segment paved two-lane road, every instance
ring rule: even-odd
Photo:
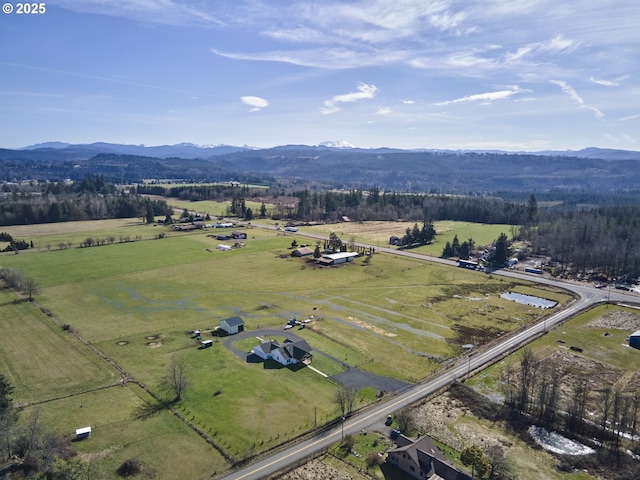
[[[344,435],[357,433],[372,426],[381,425],[387,416],[426,397],[456,380],[465,376],[470,372],[487,364],[556,325],[567,320],[581,311],[593,305],[606,301],[628,303],[638,303],[638,296],[613,290],[600,290],[585,285],[559,282],[551,279],[509,270],[498,270],[492,274],[551,285],[571,291],[576,295],[577,299],[568,305],[568,307],[538,323],[532,325],[519,333],[505,337],[500,343],[462,359],[454,366],[430,381],[412,387],[401,394],[367,411],[347,420],[330,430],[326,431],[227,475],[224,479],[233,480],[258,480],[284,469],[289,465],[304,459],[340,440]],[[406,256],[456,266],[455,262],[410,252],[369,245],[364,245],[387,253]],[[314,238],[325,238],[312,234],[305,235]]]

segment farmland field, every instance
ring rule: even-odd
[[[249,230],[245,246],[224,252],[214,249],[219,241],[210,237],[211,230],[179,235],[163,227],[113,224],[114,231],[124,228],[131,235],[151,239],[83,248],[50,249],[0,256],[0,268],[13,268],[37,280],[42,288],[35,300],[60,323],[69,325],[74,335],[60,330],[32,304],[21,302],[5,289],[9,317],[24,308],[25,329],[49,328],[62,345],[50,347],[51,364],[75,349],[86,364],[77,374],[79,385],[67,384],[68,395],[80,395],[119,379],[112,366],[82,347],[85,341],[146,388],[169,401],[172,397],[161,389],[161,381],[176,354],[187,363],[191,387],[173,407],[230,456],[240,459],[277,445],[339,415],[334,400],[335,384],[309,369],[273,368],[266,364],[248,362],[227,349],[217,337],[212,348],[200,351],[190,333],[198,328],[207,335],[225,318],[238,315],[244,319],[248,331],[264,328],[281,328],[290,317],[313,318],[305,330],[294,330],[318,352],[316,368],[333,375],[343,370],[342,363],[406,382],[416,382],[438,371],[445,363],[461,354],[464,344],[481,345],[537,319],[541,310],[499,298],[502,292],[519,289],[566,303],[568,295],[478,273],[385,254],[375,255],[367,264],[361,259],[339,268],[318,268],[307,260],[290,257],[292,236],[256,228]],[[33,377],[43,375],[27,362],[23,347],[17,352],[11,348],[15,338],[0,342],[1,369],[11,371],[34,369]],[[35,391],[31,381],[16,384],[15,400],[26,403],[61,396],[53,379]],[[110,234],[102,222],[72,225],[75,238]],[[96,423],[92,418],[63,402],[57,415],[65,416],[73,424]],[[118,446],[117,435],[105,430],[105,438],[97,434],[81,447],[89,454],[94,444]],[[63,233],[34,229],[33,236],[44,242]],[[27,227],[6,229],[17,238],[32,238]],[[149,436],[150,423],[135,422],[142,438]],[[138,454],[143,461],[154,456],[140,441]],[[374,400],[376,395],[361,395],[356,408]],[[134,402],[122,401],[122,410],[133,416]],[[101,465],[113,465],[113,455],[95,460]],[[251,341],[241,340],[237,348],[250,351]],[[167,238],[156,239],[150,232],[167,232]],[[459,225],[459,238],[469,237]],[[61,422],[52,418],[50,425],[55,426]]]

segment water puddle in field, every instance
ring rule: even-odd
[[[551,432],[541,427],[535,426],[531,426],[529,429],[529,433],[540,446],[545,449],[555,453],[569,455],[585,455],[595,453],[595,450],[578,442],[574,441],[554,432]]]
[[[545,309],[552,308],[556,306],[558,302],[534,296],[527,295],[514,292],[507,292],[500,295],[500,297],[505,299],[514,301],[521,304],[533,306],[539,308]]]

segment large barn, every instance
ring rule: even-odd
[[[358,252],[337,252],[339,253],[327,254],[323,255],[319,260],[318,258],[318,263],[322,265],[329,266],[337,265],[346,263],[351,262],[358,256]]]
[[[639,330],[629,336],[629,346],[634,347],[632,348],[640,349],[640,330]]]

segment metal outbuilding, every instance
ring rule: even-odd
[[[239,317],[235,316],[230,318],[225,319],[220,322],[220,329],[224,331],[229,335],[235,334],[244,331],[244,321]]]

